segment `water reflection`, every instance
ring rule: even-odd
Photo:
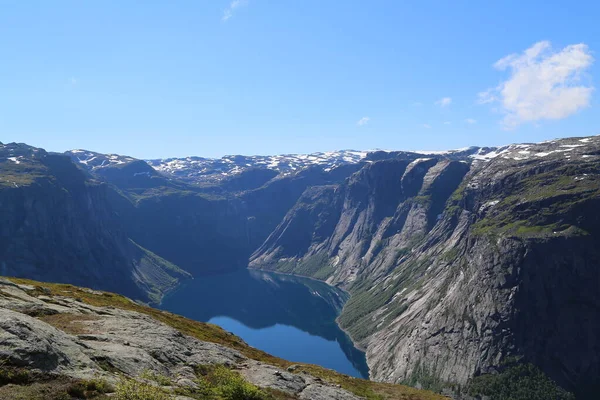
[[[163,303],[162,308],[199,321],[217,323],[241,337],[251,345],[292,361],[310,362],[356,376],[368,377],[368,371],[364,354],[355,348],[346,334],[336,325],[335,320],[347,298],[347,294],[340,290],[310,279],[259,271],[243,270],[235,273],[197,278],[166,298]]]

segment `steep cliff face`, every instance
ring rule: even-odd
[[[600,325],[600,286],[599,251],[596,246],[600,219],[595,211],[600,203],[600,137],[569,139],[533,145],[514,145],[492,152],[470,154],[471,161],[441,157],[408,161],[378,161],[364,168],[340,186],[309,189],[263,246],[252,257],[251,266],[314,276],[345,287],[352,295],[338,321],[366,351],[373,379],[439,387],[451,384],[466,385],[474,375],[493,373],[510,359],[533,364],[565,388],[581,393],[591,393],[598,384],[600,360],[600,338],[595,329]],[[308,235],[319,227],[328,227],[317,235]],[[293,240],[301,231],[303,240]]]
[[[252,256],[250,266],[296,273],[300,273],[327,279],[331,283],[339,283],[349,287],[360,275],[386,274],[381,261],[373,263],[385,247],[393,246],[401,249],[427,233],[436,222],[446,200],[458,185],[469,167],[463,162],[432,159],[417,159],[412,161],[398,160],[379,161],[368,165],[353,175],[342,185],[310,188],[261,247]],[[399,253],[393,252],[392,257]]]
[[[365,341],[373,368],[373,375],[386,380],[416,382],[427,374],[444,381],[465,383],[473,374],[490,372],[504,359],[513,355],[533,363],[562,385],[572,390],[583,392],[598,382],[600,359],[597,351],[600,339],[594,331],[600,322],[598,313],[600,280],[598,265],[599,253],[595,245],[600,221],[593,210],[599,205],[598,138],[583,142],[572,140],[533,146],[517,147],[484,164],[476,165],[450,201],[438,226],[366,298],[381,296],[376,306],[362,307],[355,302],[348,305],[350,313],[354,306],[365,312],[365,317],[381,327]],[[344,323],[355,329],[357,325],[347,316]],[[384,354],[381,349],[396,349]]]
[[[234,199],[210,198],[198,193],[177,191],[169,192],[158,191],[157,194],[138,199],[135,203],[126,204],[122,212],[126,221],[126,228],[131,237],[143,246],[178,265],[195,275],[206,273],[222,272],[246,266],[249,252],[248,224],[240,203]]]
[[[348,164],[326,171],[322,168],[317,166],[311,167],[294,174],[276,178],[259,188],[240,194],[239,199],[243,202],[249,225],[249,244],[250,250],[247,257],[265,241],[306,190],[312,187],[339,183],[361,168],[363,164]]]
[[[89,179],[65,156],[47,153],[43,150],[24,145],[0,145],[0,206],[1,234],[0,247],[1,271],[3,275],[28,277],[49,281],[67,282],[122,292],[143,300],[158,300],[164,292],[177,285],[179,280],[190,275],[136,244],[128,237],[108,201],[110,187]]]

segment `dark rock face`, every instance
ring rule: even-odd
[[[598,334],[600,295],[597,289],[600,287],[600,253],[596,247],[597,240],[591,237],[558,238],[538,243],[530,247],[523,261],[519,290],[514,299],[514,306],[516,313],[513,328],[515,335],[515,347],[524,354],[529,360],[565,386],[580,392],[589,393],[597,392],[600,373],[600,352],[598,352]]]
[[[126,228],[129,234],[136,242],[193,274],[221,272],[246,266],[249,252],[248,222],[242,212],[240,201],[205,197],[199,193],[177,192],[161,193],[140,199],[133,204],[127,203],[121,211],[126,220]]]
[[[59,281],[128,293],[135,298],[146,300],[156,300],[165,291],[176,286],[179,279],[189,275],[139,246],[128,237],[108,201],[110,188],[103,184],[88,179],[66,156],[53,154],[26,145],[4,145],[0,150],[0,172],[3,178],[0,194],[0,217],[2,229],[0,233],[0,254],[2,275],[25,277],[49,281]]]
[[[362,164],[352,164],[343,166],[326,171],[319,167],[311,167],[292,175],[284,176],[272,180],[260,188],[240,194],[239,198],[244,205],[249,225],[249,243],[250,253],[261,245],[278,225],[302,195],[307,188],[323,185],[334,184],[342,181],[361,168]]]

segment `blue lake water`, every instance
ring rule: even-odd
[[[276,356],[295,362],[317,364],[352,376],[365,378],[369,375],[364,353],[355,348],[346,334],[336,325],[335,320],[347,298],[347,293],[323,283],[309,279],[259,271],[243,270],[234,273],[196,278],[165,298],[160,308],[200,321],[214,323],[244,339],[248,344]]]

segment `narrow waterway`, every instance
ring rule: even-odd
[[[335,320],[347,298],[347,294],[324,283],[304,278],[261,271],[242,270],[233,273],[196,278],[165,298],[161,308],[199,321],[214,323],[239,336],[249,344],[276,356],[295,362],[317,364],[351,376],[368,378],[368,370],[364,353],[355,348],[347,335],[336,325]]]

